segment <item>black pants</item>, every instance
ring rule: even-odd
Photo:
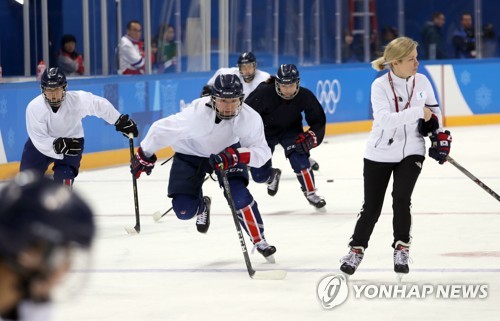
[[[392,173],[393,176],[393,189],[392,193],[393,201],[393,233],[394,239],[392,246],[398,241],[410,243],[411,239],[410,233],[411,227],[411,197],[425,158],[419,155],[412,155],[405,158],[400,163],[389,163],[375,162],[364,158],[364,203],[358,218],[353,235],[349,244],[351,246],[360,246],[367,248],[370,237],[381,213],[384,199],[387,188]]]

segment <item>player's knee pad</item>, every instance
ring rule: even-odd
[[[229,180],[229,183],[231,191],[231,195],[233,199],[235,206],[237,210],[241,209],[249,205],[253,200],[253,198],[245,184],[243,179],[236,178]]]
[[[174,211],[177,217],[182,220],[188,220],[194,217],[198,212],[199,208],[201,204],[199,198],[191,195],[183,194],[178,194],[173,197],[172,203]]]
[[[291,153],[288,157],[290,163],[295,173],[299,173],[302,171],[301,170],[310,168],[310,164],[308,155],[299,153],[297,152],[293,152],[295,153]]]
[[[252,178],[256,183],[263,183],[267,182],[272,173],[272,168],[270,167],[263,167],[259,168],[251,168],[251,172]]]

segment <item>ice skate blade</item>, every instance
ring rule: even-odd
[[[273,264],[275,264],[275,260],[274,255],[271,255],[267,257],[264,257],[268,263]]]
[[[255,272],[251,277],[252,279],[261,280],[282,280],[286,278],[287,272],[284,270],[269,270],[265,271],[255,271]]]
[[[327,211],[326,206],[324,206],[320,208],[315,207],[315,212],[320,213],[326,213]]]
[[[396,276],[398,283],[402,283],[402,280],[404,276],[407,276],[407,273],[396,273]]]

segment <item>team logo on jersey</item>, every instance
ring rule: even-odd
[[[324,108],[326,113],[334,114],[336,107],[340,100],[341,96],[341,89],[340,82],[336,79],[331,80],[318,80],[316,88],[316,96]]]

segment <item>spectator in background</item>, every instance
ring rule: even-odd
[[[454,32],[452,40],[453,45],[455,49],[455,58],[473,58],[476,56],[475,37],[475,32],[472,26],[472,19],[471,14],[467,13],[462,14],[460,23],[461,27]]]
[[[74,76],[83,75],[84,72],[83,57],[82,55],[75,51],[76,45],[76,37],[70,34],[67,34],[62,37],[61,44],[61,48],[58,54],[57,59],[57,63],[59,70],[63,72],[66,76]]]
[[[445,17],[443,13],[439,12],[435,12],[432,16],[432,20],[426,22],[423,28],[421,33],[422,41],[423,46],[422,59],[426,60],[427,59],[446,59],[447,57],[444,43],[442,33],[442,28],[445,23]]]
[[[157,37],[157,59],[158,73],[162,73],[171,72],[175,71],[175,66],[177,62],[177,47],[174,39],[175,37],[175,30],[173,26],[164,24],[160,26],[159,31]]]
[[[363,57],[363,49],[361,45],[357,42],[352,34],[349,30],[345,30],[344,35],[342,49],[342,62],[347,63],[357,62],[361,62]]]
[[[483,26],[483,31],[482,35],[483,39],[483,57],[486,58],[496,57],[497,55],[497,42],[496,35],[493,24],[489,23]]]
[[[143,42],[140,40],[142,32],[141,23],[135,19],[127,23],[126,34],[121,38],[119,46],[119,65],[118,74],[128,75],[143,74],[145,66],[143,46]]]

